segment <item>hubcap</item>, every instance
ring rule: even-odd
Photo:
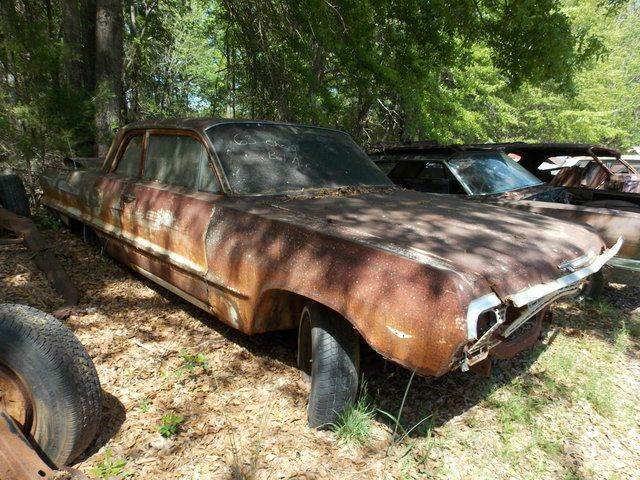
[[[4,365],[0,363],[0,411],[5,411],[21,428],[26,433],[30,433],[34,425],[34,415],[33,402],[29,391],[16,373]]]

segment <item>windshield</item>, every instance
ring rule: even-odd
[[[214,126],[207,131],[232,190],[240,194],[277,194],[301,191],[307,189],[330,189],[342,187],[385,186],[393,185],[346,133],[311,127],[257,123],[231,123]]]
[[[540,180],[511,158],[499,152],[469,152],[452,157],[447,161],[453,173],[468,190],[471,195],[477,195],[496,194],[542,184]]]

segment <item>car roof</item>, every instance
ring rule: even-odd
[[[284,125],[335,131],[345,133],[340,130],[324,127],[284,122],[271,121],[267,120],[247,119],[222,118],[218,117],[194,117],[190,118],[182,117],[176,117],[172,118],[163,118],[142,120],[130,123],[124,126],[122,130],[127,131],[137,129],[151,129],[155,128],[178,129],[184,129],[202,132],[213,126],[221,124],[237,124],[242,123],[278,125]]]
[[[588,155],[592,152],[599,156],[607,156],[620,157],[620,152],[612,148],[593,144],[571,143],[529,143],[525,142],[495,143],[461,144],[445,145],[430,141],[419,141],[417,142],[387,142],[378,144],[372,147],[369,153],[373,155],[409,153],[423,153],[428,154],[451,155],[455,153],[469,151],[489,151],[500,150],[508,153],[537,154],[551,156],[565,156]]]

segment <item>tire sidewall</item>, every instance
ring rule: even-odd
[[[309,315],[311,334],[310,333],[312,362],[311,369],[311,388],[307,411],[310,426],[320,428],[327,428],[336,422],[349,406],[355,402],[358,392],[360,367],[359,362],[359,335],[349,322],[331,310],[315,305],[303,309],[301,319],[305,315]],[[324,348],[333,353],[331,359],[326,360]]]
[[[100,417],[100,385],[94,366],[81,344],[69,329],[56,319],[33,308],[17,305],[0,305],[0,361],[17,375],[28,390],[32,401],[35,428],[28,435],[38,446],[42,454],[52,465],[60,467],[75,459],[88,445],[95,435]]]

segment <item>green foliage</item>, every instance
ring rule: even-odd
[[[172,413],[167,413],[162,416],[161,424],[157,427],[158,431],[162,437],[168,438],[172,437],[176,435],[180,432],[181,426],[185,420],[182,416]]]
[[[138,408],[142,413],[148,413],[152,404],[151,400],[147,398],[143,398],[139,403]]]
[[[125,472],[126,461],[121,459],[114,459],[110,450],[106,450],[104,458],[101,463],[92,469],[91,473],[100,479],[104,479],[106,480],[116,478],[126,479],[132,477],[132,473]]]
[[[640,131],[640,47],[640,7],[637,2],[588,0],[520,0],[516,2],[475,1],[313,0],[304,3],[290,0],[193,0],[123,0],[124,61],[124,121],[153,117],[200,115],[261,118],[319,124],[346,129],[363,143],[397,139],[432,139],[444,142],[468,142],[526,140],[586,141],[624,147],[639,143]],[[100,86],[95,86],[91,31],[95,15],[85,8],[93,2],[71,2],[86,9],[71,19],[61,2],[33,2],[6,0],[0,4],[0,163],[9,163],[24,175],[30,193],[37,199],[37,176],[45,166],[58,163],[62,155],[93,155],[95,144],[94,110],[105,100]]]
[[[207,358],[204,354],[200,353],[196,354],[191,354],[185,353],[181,355],[183,362],[182,368],[187,370],[192,371],[197,367],[200,367],[205,370],[208,366],[208,362]]]

